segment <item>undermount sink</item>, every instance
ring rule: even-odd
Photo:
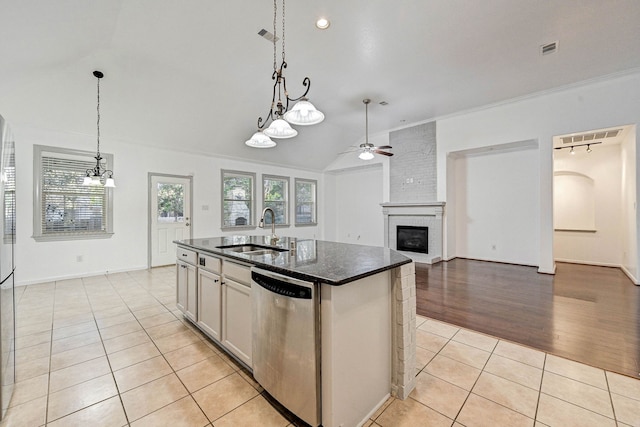
[[[281,252],[287,251],[287,249],[276,247],[262,246],[258,245],[244,244],[239,245],[234,245],[218,246],[217,249],[222,249],[233,252],[240,253],[247,255],[256,255],[254,256],[263,255],[273,254],[275,255]]]

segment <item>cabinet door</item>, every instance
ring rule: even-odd
[[[178,260],[176,263],[176,296],[177,308],[184,313],[186,312],[187,300],[187,282],[188,278],[187,269],[187,264],[183,262]]]
[[[224,346],[248,366],[252,367],[252,335],[251,286],[242,284],[231,279],[225,278],[223,289],[223,342]]]
[[[197,306],[197,276],[196,267],[192,265],[185,264],[186,268],[186,274],[187,278],[186,282],[187,294],[186,308],[185,315],[193,321],[197,321],[197,313],[198,315]]]
[[[221,316],[222,289],[220,276],[198,268],[198,325],[210,335],[214,339],[221,341]]]

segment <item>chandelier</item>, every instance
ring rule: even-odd
[[[285,0],[282,0],[282,47],[280,68],[277,64],[277,39],[276,33],[277,15],[277,0],[274,0],[273,35],[273,67],[272,80],[274,80],[272,99],[270,109],[265,119],[259,116],[257,124],[257,131],[245,144],[255,148],[270,148],[277,145],[271,138],[283,139],[295,137],[297,132],[290,124],[303,126],[317,124],[324,120],[324,114],[318,110],[306,97],[310,89],[310,79],[305,77],[302,84],[306,89],[302,95],[296,98],[291,98],[288,93],[284,71],[287,66],[285,55]],[[288,104],[298,101],[290,110]],[[270,122],[269,126],[264,128]]]
[[[96,161],[96,166],[91,169],[86,169],[86,175],[83,180],[83,185],[98,186],[102,186],[102,179],[105,179],[104,187],[115,187],[115,183],[113,177],[113,171],[106,169],[105,165],[100,162],[103,160],[100,153],[100,79],[104,77],[104,74],[100,71],[94,71],[93,74],[97,79],[97,152],[95,157]]]

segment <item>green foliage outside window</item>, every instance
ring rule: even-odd
[[[275,224],[288,224],[288,217],[287,213],[288,209],[288,178],[272,177],[263,177],[263,190],[264,206],[273,209],[275,213]],[[272,218],[268,214],[265,218],[265,224],[272,224]]]
[[[184,185],[178,184],[158,183],[157,193],[158,205],[158,222],[182,222],[184,219]]]

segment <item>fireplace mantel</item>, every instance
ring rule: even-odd
[[[429,254],[422,254],[402,251],[401,253],[411,258],[416,262],[429,263],[436,263],[442,260],[443,236],[443,217],[445,202],[405,202],[401,203],[389,202],[381,204],[384,217],[384,239],[385,247],[397,250],[396,243],[396,229],[398,225],[403,226],[424,226],[429,227]]]

